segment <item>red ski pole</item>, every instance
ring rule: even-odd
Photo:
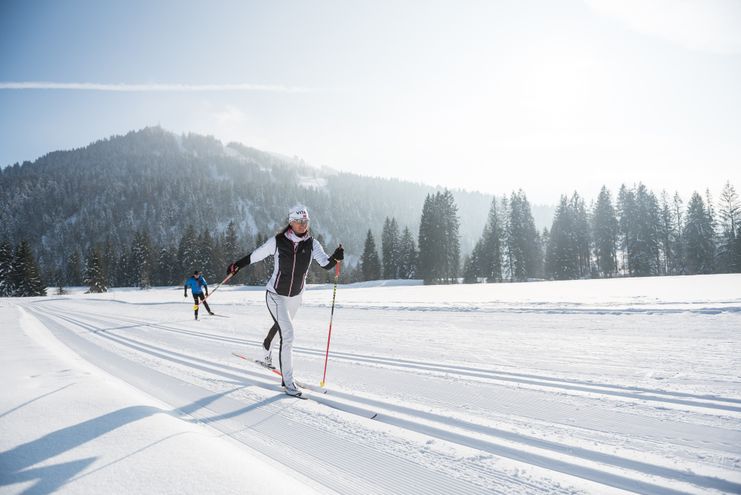
[[[226,278],[219,283],[214,290],[204,297],[204,299],[200,301],[197,301],[193,309],[196,310],[198,309],[201,302],[205,302],[206,299],[217,290],[223,284],[228,282],[234,275],[234,273],[231,273],[226,276]]]
[[[204,300],[208,298],[212,294],[223,284],[228,282],[234,275],[234,273],[231,273],[226,276],[226,278],[219,283],[214,290],[210,292],[210,294],[205,297]]]
[[[324,369],[322,381],[320,382],[320,386],[323,387],[325,386],[326,373],[327,369],[328,356],[330,345],[332,327],[332,323],[334,310],[336,293],[338,281],[340,274],[340,262],[338,261],[335,268],[335,275],[333,293],[330,319],[327,345],[325,357]]]

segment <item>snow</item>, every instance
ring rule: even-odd
[[[0,493],[408,493],[560,493],[741,493],[741,275],[706,276],[443,286],[423,286],[417,281],[382,281],[338,286],[327,375],[327,394],[308,392],[314,400],[300,401],[281,394],[279,379],[261,367],[232,356],[233,351],[255,357],[271,321],[264,304],[264,288],[223,286],[208,301],[219,316],[192,318],[192,299],[182,297],[182,288],[120,289],[103,294],[84,294],[80,287],[58,296],[0,300],[0,372],[4,380],[0,402]],[[299,379],[315,387],[322,378],[333,286],[309,286],[296,321],[295,364]]]
[[[319,190],[327,190],[327,179],[322,177],[302,176],[298,180],[298,184],[302,187],[307,189],[312,188]]]
[[[179,410],[86,362],[52,337],[44,327],[24,309],[13,308],[4,303],[2,310],[3,320],[12,322],[0,335],[3,350],[2,375],[6,384],[0,416],[0,492],[5,493],[268,493],[305,493],[307,481],[288,476],[281,467],[201,426],[179,406]]]

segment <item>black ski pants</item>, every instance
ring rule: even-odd
[[[211,313],[210,307],[209,307],[207,302],[205,300],[205,296],[203,293],[197,294],[193,293],[192,295],[194,299],[194,303],[196,307],[195,312],[196,317],[198,314],[199,298],[203,303],[204,307],[206,308],[207,312]]]

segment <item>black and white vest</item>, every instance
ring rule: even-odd
[[[304,289],[306,276],[312,260],[316,260],[319,265],[327,269],[331,268],[334,264],[319,242],[311,236],[299,237],[290,228],[284,233],[280,233],[269,239],[261,246],[254,250],[249,256],[249,265],[272,255],[275,257],[274,271],[267,285],[267,290],[279,295],[291,297],[301,294]]]

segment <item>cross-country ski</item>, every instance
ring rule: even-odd
[[[241,359],[244,361],[251,362],[266,370],[271,372],[278,377],[282,377],[282,373],[274,366],[258,359],[253,359],[248,357],[241,353],[232,352],[232,355]],[[309,384],[304,381],[299,380],[295,380],[296,384],[301,388],[315,393],[319,393],[323,394],[327,393],[327,389],[319,386],[316,387]]]

